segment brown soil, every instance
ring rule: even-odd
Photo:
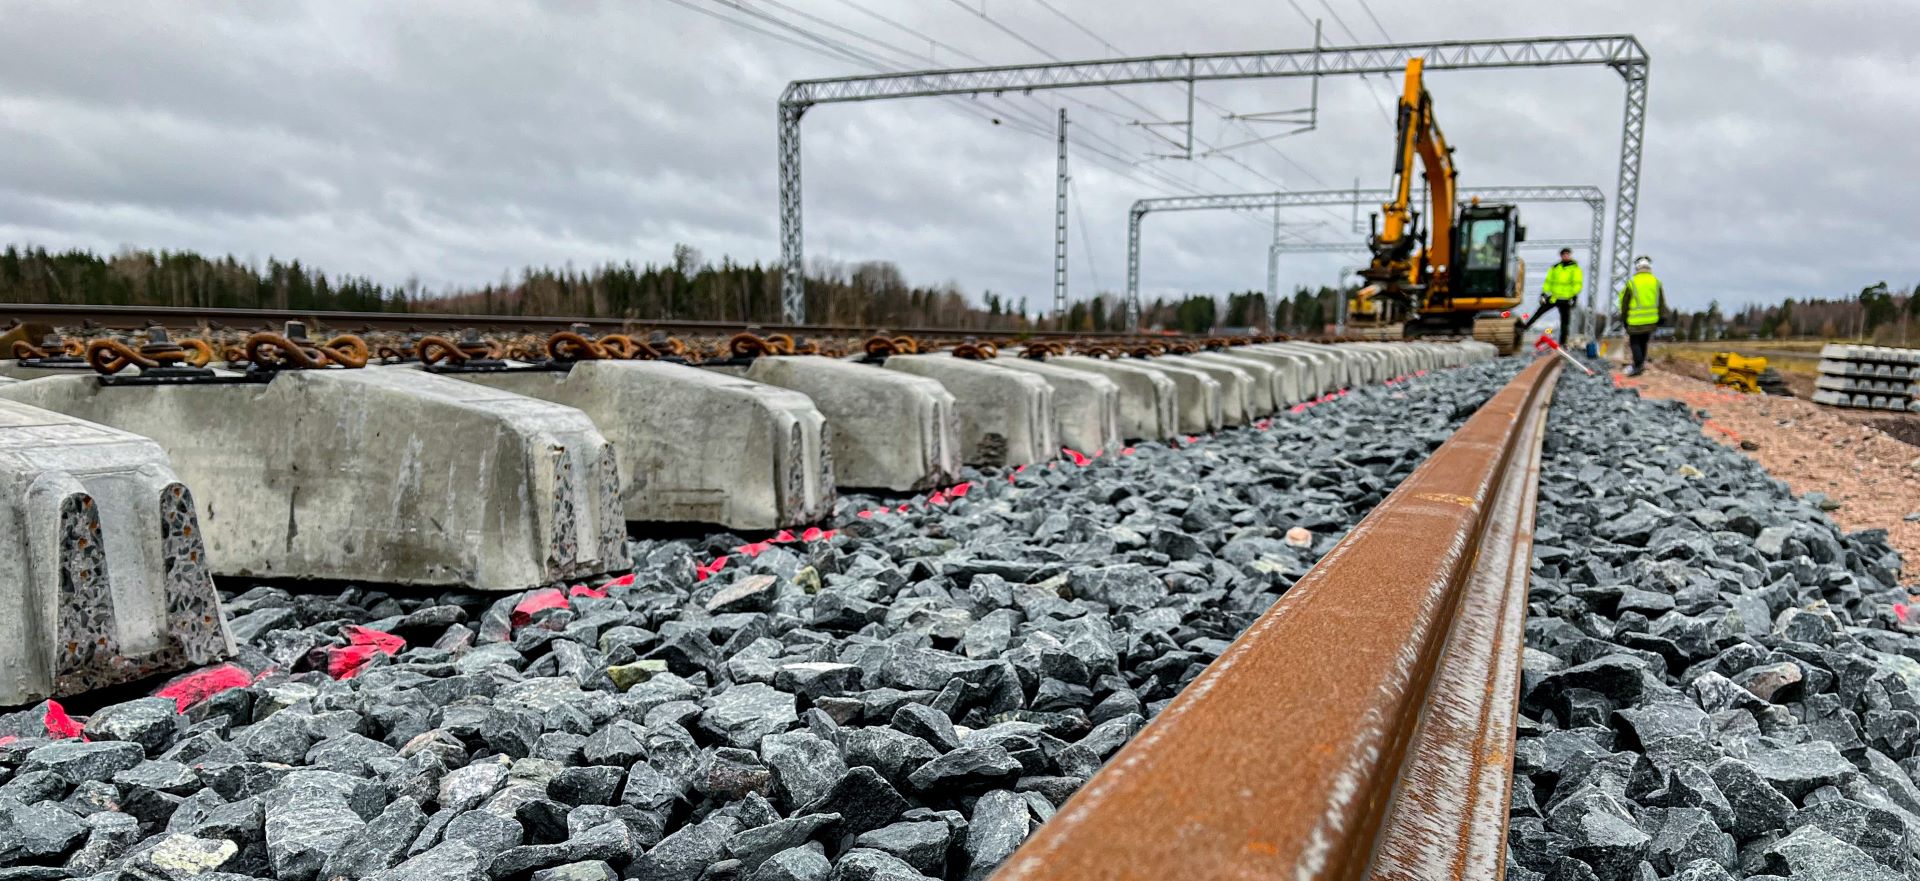
[[[1906,515],[1920,511],[1920,447],[1906,443],[1879,427],[1878,423],[1889,423],[1906,438],[1920,436],[1920,420],[1903,417],[1860,415],[1794,398],[1741,394],[1677,372],[1697,365],[1660,363],[1639,378],[1615,378],[1622,385],[1637,387],[1647,397],[1678,399],[1708,413],[1703,433],[1739,450],[1744,440],[1759,447],[1745,452],[1798,493],[1823,492],[1842,505],[1829,515],[1844,529],[1884,528],[1907,563],[1907,578],[1920,573],[1920,522],[1905,520]]]
[[[1920,454],[1920,414],[1902,414],[1850,408],[1822,407],[1823,411],[1848,422],[1874,427],[1898,440],[1916,447],[1916,454]],[[1677,375],[1709,383],[1713,380],[1710,371],[1704,362],[1674,358],[1662,358],[1652,362],[1654,367]],[[1816,389],[1817,374],[1781,371],[1780,375],[1795,398],[1810,401]]]
[[[1796,398],[1810,401],[1817,389],[1817,376],[1797,373],[1781,373],[1782,379]]]
[[[1920,450],[1920,416],[1892,416],[1869,420],[1870,424],[1891,436]]]
[[[1707,364],[1698,361],[1686,360],[1674,358],[1660,358],[1653,361],[1653,366],[1680,376],[1711,383],[1712,377]]]

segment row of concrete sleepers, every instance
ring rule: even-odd
[[[945,353],[896,355],[874,362],[771,355],[714,366],[619,360],[437,371],[413,365],[280,371],[265,379],[224,370],[194,381],[160,382],[0,361],[0,531],[15,545],[0,555],[0,596],[16,606],[0,617],[0,705],[79,691],[215,660],[232,650],[211,578],[302,579],[513,591],[626,569],[627,521],[710,524],[747,532],[819,522],[831,513],[837,487],[910,492],[957,482],[962,465],[1008,467],[1242,424],[1351,385],[1493,357],[1492,348],[1472,343],[1284,343],[1142,359],[962,359]]]

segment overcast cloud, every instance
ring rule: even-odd
[[[63,247],[189,249],[262,261],[269,255],[394,284],[415,277],[433,289],[490,282],[523,266],[666,261],[677,242],[744,261],[778,259],[774,103],[787,80],[870,71],[702,14],[688,6],[807,41],[737,7],[782,19],[899,64],[1041,61],[1008,30],[1059,57],[1245,50],[1309,46],[1312,29],[1287,1],[1049,0],[974,0],[636,0],[628,2],[89,4],[0,1],[0,242]],[[1686,308],[1849,293],[1882,278],[1902,288],[1920,279],[1913,238],[1920,184],[1910,165],[1920,152],[1920,4],[1895,0],[1829,3],[1366,0],[1388,35],[1400,41],[1624,32],[1638,35],[1653,59],[1637,251],[1652,255],[1670,293]],[[1044,309],[1051,290],[1055,107],[1073,120],[1071,286],[1075,298],[1124,287],[1127,206],[1136,198],[1181,193],[1385,186],[1391,169],[1390,82],[1324,81],[1317,131],[1195,162],[1147,158],[1171,148],[1135,121],[1184,117],[1185,89],[1171,85],[1053,93],[996,101],[926,99],[817,107],[805,117],[805,225],[810,259],[896,261],[914,282],[1002,292]],[[1615,190],[1622,92],[1620,77],[1603,68],[1433,73],[1428,80],[1465,186],[1582,183]],[[1269,218],[1203,211],[1148,219],[1142,285],[1147,296],[1262,288]],[[1200,97],[1240,114],[1304,106],[1306,81],[1202,84]],[[1386,40],[1359,0],[1298,0],[1298,9],[1325,19],[1329,43]],[[1290,237],[1318,241],[1355,240],[1347,210],[1289,211]],[[1524,207],[1534,239],[1586,236],[1583,206]],[[1333,283],[1354,255],[1288,256],[1283,285]],[[1248,139],[1246,131],[1203,104],[1195,135],[1216,147]]]

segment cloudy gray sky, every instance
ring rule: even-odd
[[[126,246],[287,258],[392,283],[415,277],[431,288],[483,283],[526,265],[667,260],[676,241],[740,260],[776,260],[775,100],[787,80],[870,71],[794,27],[895,67],[1291,47],[1311,44],[1310,17],[1324,20],[1329,43],[1629,32],[1654,58],[1638,243],[1685,307],[1847,293],[1882,278],[1901,288],[1920,279],[1913,239],[1920,184],[1910,165],[1920,149],[1920,4],[1898,0],[1833,3],[1348,0],[633,0],[625,2],[94,4],[0,1],[0,241],[110,250]],[[1048,93],[1003,100],[929,99],[815,107],[804,121],[806,231],[810,258],[896,260],[912,281],[1007,293],[1041,309],[1050,296],[1056,107],[1067,107],[1074,133],[1070,284],[1076,297],[1123,287],[1127,206],[1136,198],[1173,194],[1385,186],[1391,169],[1390,82],[1324,81],[1317,130],[1195,161],[1150,158],[1170,147],[1137,121],[1185,117],[1185,88],[1171,85]],[[1466,185],[1616,184],[1622,85],[1610,70],[1439,72],[1428,80]],[[1147,294],[1263,287],[1269,217],[1209,211],[1149,218],[1142,280]],[[1218,148],[1249,139],[1224,113],[1262,113],[1305,105],[1305,80],[1202,84],[1195,136]],[[1318,241],[1354,240],[1346,209],[1289,211],[1289,237]],[[1584,237],[1584,207],[1526,207],[1533,238]],[[1353,256],[1289,256],[1282,283],[1332,283]]]

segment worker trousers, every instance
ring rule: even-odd
[[[1570,319],[1573,300],[1568,299],[1555,302],[1549,302],[1543,301],[1538,309],[1534,313],[1522,326],[1522,331],[1530,329],[1532,325],[1547,314],[1548,309],[1555,309],[1558,313],[1559,325],[1559,338],[1563,341],[1568,340],[1571,332],[1571,324]]]
[[[1636,373],[1642,369],[1647,357],[1649,343],[1656,327],[1650,325],[1641,330],[1630,326],[1628,333],[1632,367]]]

